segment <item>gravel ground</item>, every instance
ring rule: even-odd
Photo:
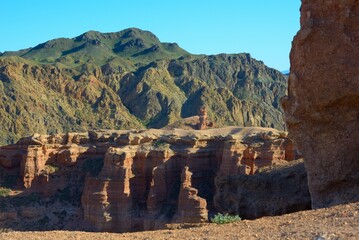
[[[133,239],[154,239],[158,240],[165,239],[245,239],[313,239],[318,240],[341,239],[359,239],[359,202],[355,203],[336,206],[331,208],[299,212],[275,217],[264,217],[253,221],[246,220],[231,224],[220,225],[212,224],[204,224],[198,227],[194,227],[190,225],[182,225],[172,226],[173,229],[146,232],[126,233],[122,234],[114,233],[100,233],[69,231],[22,232],[14,232],[0,233],[0,239],[54,239],[58,240],[69,239]]]

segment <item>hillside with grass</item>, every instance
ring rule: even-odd
[[[151,32],[132,28],[113,33],[104,33],[90,31],[74,38],[61,38],[48,41],[34,47],[17,51],[0,53],[0,94],[3,98],[0,102],[0,144],[15,142],[22,136],[29,135],[34,133],[49,134],[72,131],[84,131],[90,129],[161,128],[197,114],[202,104],[207,106],[209,119],[219,126],[233,125],[273,127],[279,129],[285,129],[283,114],[278,101],[285,93],[287,84],[285,78],[279,71],[269,68],[246,53],[237,54],[197,55],[190,54],[175,43],[163,43]]]

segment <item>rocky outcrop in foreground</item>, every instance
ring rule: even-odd
[[[19,180],[13,187],[17,192],[13,191],[10,196],[2,197],[2,216],[0,226],[8,224],[15,226],[34,221],[53,223],[48,229],[79,229],[86,225],[87,229],[119,232],[149,230],[163,228],[167,223],[196,222],[208,221],[208,214],[216,212],[212,196],[216,195],[215,179],[241,174],[253,174],[263,167],[284,164],[299,157],[291,141],[284,132],[266,128],[246,128],[226,127],[228,128],[201,130],[154,130],[92,131],[84,133],[75,133],[52,135],[36,135],[22,139],[16,144],[0,148],[0,162],[2,170],[18,169],[20,173]],[[33,212],[37,207],[44,210],[24,219],[23,209]],[[24,201],[29,194],[34,200],[17,205],[20,200]],[[43,195],[31,196],[35,193]]]
[[[302,0],[301,15],[301,28],[294,40],[291,55],[291,67],[289,80],[288,95],[283,101],[288,129],[290,134],[298,145],[299,150],[303,153],[308,176],[309,189],[311,194],[313,208],[325,207],[342,203],[359,201],[359,157],[358,153],[359,139],[359,27],[359,4],[357,0],[320,1]]]

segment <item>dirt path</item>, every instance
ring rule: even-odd
[[[183,229],[172,229],[156,231],[119,234],[113,233],[99,233],[81,232],[59,231],[35,232],[16,232],[0,233],[0,239],[4,239],[8,240],[15,239],[54,239],[58,240],[71,239],[152,239],[160,240],[161,239],[252,239],[314,239],[318,240],[341,239],[359,239],[359,202],[351,204],[338,206],[332,208],[300,212],[276,217],[266,217],[252,221],[246,220],[237,223],[222,225],[208,224],[198,227],[192,227],[184,225],[176,227]]]

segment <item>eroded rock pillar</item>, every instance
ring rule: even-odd
[[[182,182],[178,202],[178,209],[176,214],[174,218],[174,222],[179,223],[197,223],[204,222],[208,220],[208,215],[207,204],[206,200],[198,196],[198,190],[192,187],[191,179],[192,177],[192,172],[189,171],[189,167],[186,166],[183,170],[181,176],[181,180]]]

